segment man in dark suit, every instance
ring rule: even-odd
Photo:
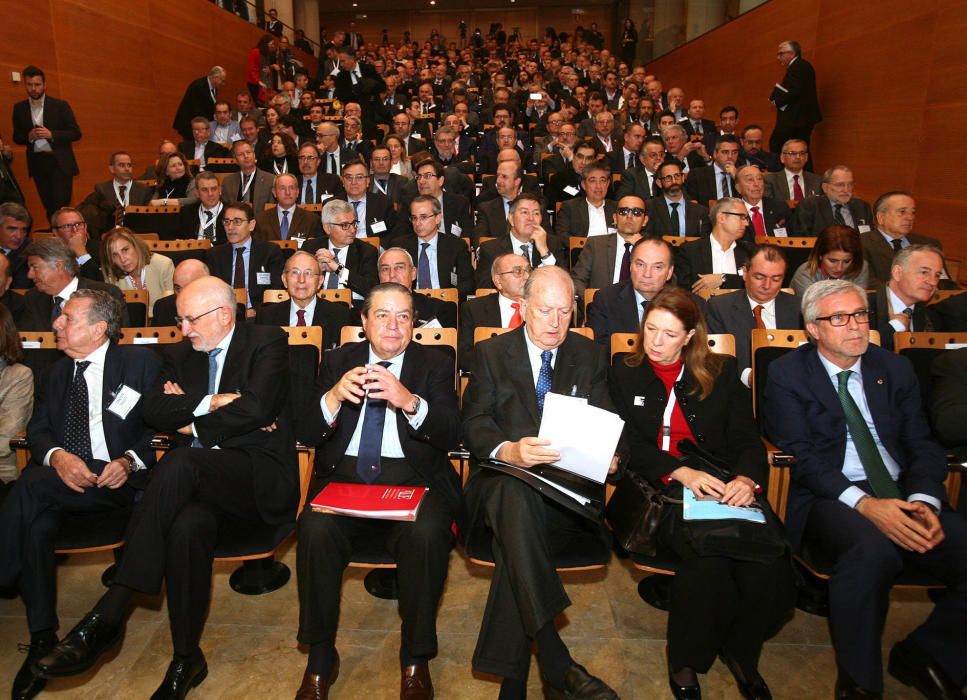
[[[54,323],[58,347],[65,355],[49,368],[28,427],[28,440],[33,458],[0,508],[0,522],[7,545],[0,549],[0,585],[19,588],[25,604],[32,642],[25,661],[13,682],[13,698],[32,698],[44,688],[46,680],[35,675],[30,667],[57,644],[55,539],[65,515],[96,512],[130,507],[147,484],[147,470],[156,460],[150,443],[155,433],[144,422],[145,401],[141,397],[153,386],[161,364],[156,353],[144,348],[116,345],[120,328],[120,308],[114,298],[98,290],[78,290],[64,303],[63,312]]]
[[[646,136],[645,130],[640,124],[632,123],[625,128],[622,145],[605,156],[613,173],[621,174],[622,181],[628,172],[642,167],[639,155],[642,144]]]
[[[152,189],[144,184],[133,180],[133,164],[130,154],[119,150],[111,155],[109,169],[112,174],[112,180],[95,184],[94,189],[77,207],[87,221],[89,230],[97,237],[106,230],[123,224],[124,210],[127,206],[146,206],[153,197]]]
[[[925,622],[892,648],[888,668],[892,676],[930,698],[956,698],[967,681],[967,637],[961,633],[967,623],[967,522],[946,505],[947,461],[942,447],[932,438],[923,410],[919,385],[909,362],[869,342],[867,305],[864,291],[848,281],[831,280],[814,283],[803,296],[803,315],[808,333],[813,340],[771,363],[766,392],[766,428],[769,439],[794,456],[786,520],[786,534],[795,551],[804,548],[830,559],[829,620],[839,674],[836,685],[836,698],[880,698],[883,689],[882,636],[889,603],[889,590],[900,571],[910,566],[946,582],[948,587]]]
[[[873,214],[870,205],[866,202],[853,196],[854,186],[853,172],[847,167],[840,165],[827,170],[822,177],[821,189],[823,193],[816,196],[803,199],[795,209],[790,226],[794,234],[802,236],[818,236],[826,226],[835,223],[846,225],[856,229],[862,234],[868,231],[873,223]]]
[[[799,43],[794,41],[785,41],[779,45],[777,57],[780,64],[787,68],[781,83],[776,84],[769,99],[777,108],[776,124],[770,138],[770,147],[773,152],[779,152],[788,139],[799,138],[809,145],[813,127],[822,120],[816,89],[816,77],[814,67],[802,57]]]
[[[413,327],[432,327],[457,328],[457,304],[432,297],[422,293],[413,293]],[[391,282],[398,284],[412,291],[417,278],[417,268],[409,251],[401,247],[394,246],[385,250],[378,258],[379,284]]]
[[[429,147],[426,141],[425,141],[416,134],[412,134],[413,120],[408,112],[403,111],[395,114],[392,118],[392,133],[402,140],[406,155],[411,157],[419,153],[427,152]]]
[[[74,254],[59,237],[37,239],[27,247],[24,254],[28,261],[28,274],[35,287],[24,296],[25,308],[20,330],[39,331],[51,331],[53,322],[61,313],[64,304],[77,289],[94,289],[109,293],[121,306],[122,327],[130,325],[123,295],[118,287],[78,276],[80,267]]]
[[[606,199],[611,183],[611,173],[606,163],[598,162],[585,167],[582,177],[582,189],[585,196],[573,198],[562,203],[555,221],[555,234],[566,242],[570,236],[588,237],[609,234],[613,226],[616,204],[614,200]]]
[[[522,193],[510,205],[508,222],[509,226],[508,233],[485,243],[479,247],[477,266],[477,288],[493,288],[490,272],[493,261],[500,255],[508,253],[516,253],[531,261],[532,267],[559,266],[566,270],[569,266],[567,243],[556,235],[548,233],[541,224],[543,213],[542,203],[538,197],[527,193]]]
[[[360,118],[356,116],[346,116],[344,108],[343,132],[343,136],[339,143],[340,150],[347,155],[347,163],[351,155],[368,163],[374,143],[369,139],[363,137],[362,126],[362,122]]]
[[[740,154],[736,162],[740,165],[752,165],[764,172],[779,172],[782,168],[779,157],[776,153],[764,150],[762,146],[764,136],[762,128],[755,124],[749,124],[742,130]]]
[[[646,206],[649,217],[645,230],[646,236],[705,236],[711,227],[708,209],[704,205],[688,201],[683,186],[685,176],[680,163],[676,160],[667,160],[658,167],[656,181],[660,188],[660,194],[646,201]]]
[[[554,620],[570,603],[554,567],[553,554],[565,550],[576,533],[603,534],[603,525],[545,500],[536,489],[514,477],[481,469],[479,462],[492,458],[523,467],[552,462],[561,455],[546,441],[536,438],[546,391],[586,397],[590,404],[613,411],[607,390],[607,359],[604,350],[583,337],[568,331],[573,303],[573,287],[566,271],[549,268],[533,271],[524,292],[524,326],[478,345],[473,370],[463,405],[463,433],[472,458],[472,473],[466,489],[470,523],[467,537],[491,535],[495,563],[490,592],[473,659],[474,670],[503,677],[501,697],[524,698],[532,645],[536,644],[543,680],[559,693],[574,698],[618,698],[609,687],[575,662],[554,626]],[[617,455],[610,471],[618,470]]]
[[[659,194],[660,186],[655,180],[658,168],[665,160],[665,150],[664,143],[660,137],[654,136],[648,136],[644,141],[640,150],[639,158],[642,167],[632,169],[624,173],[617,194],[618,200],[627,195],[634,195],[646,201]]]
[[[736,172],[735,190],[745,204],[748,214],[748,222],[744,237],[747,242],[754,243],[757,237],[773,237],[788,233],[787,226],[792,213],[785,201],[764,197],[765,184],[761,170],[753,165],[740,166]]]
[[[464,372],[473,372],[475,346],[474,337],[476,328],[481,327],[504,328],[516,328],[523,323],[523,290],[531,271],[530,262],[516,253],[507,253],[497,257],[491,265],[491,276],[496,293],[485,294],[466,301],[461,305],[458,339],[458,356],[460,369]]]
[[[416,521],[403,522],[332,516],[306,509],[300,519],[297,560],[300,602],[299,642],[309,646],[308,664],[296,698],[325,698],[338,673],[339,657],[335,647],[343,573],[356,547],[381,542],[396,561],[401,620],[401,697],[424,700],[434,697],[428,664],[437,651],[435,616],[446,579],[449,553],[454,541],[450,526],[463,512],[460,483],[446,455],[459,442],[459,424],[452,363],[442,352],[412,342],[412,296],[406,288],[392,283],[374,286],[361,309],[366,341],[349,344],[328,354],[321,371],[314,402],[305,408],[310,416],[302,440],[317,447],[316,470],[330,483],[427,486]]]
[[[684,172],[690,172],[706,166],[712,159],[705,147],[704,143],[700,140],[690,141],[683,126],[675,123],[661,129],[661,134],[664,141],[668,158],[673,158],[681,164]]]
[[[371,288],[378,283],[377,259],[378,255],[377,247],[356,238],[357,224],[353,207],[345,201],[335,199],[325,203],[322,214],[322,224],[325,235],[309,240],[302,249],[315,255],[325,276],[324,286],[329,289],[350,288],[355,303],[361,303]]]
[[[554,174],[550,179],[547,189],[547,205],[549,209],[556,210],[557,203],[572,199],[580,195],[581,182],[585,168],[596,160],[597,154],[596,147],[589,143],[581,143],[574,147],[573,156],[568,167]]]
[[[286,173],[275,177],[272,192],[278,206],[256,213],[257,237],[264,241],[294,239],[303,241],[315,239],[323,234],[320,218],[317,214],[296,206],[300,192],[299,180],[294,174]]]
[[[716,203],[710,215],[714,224],[709,236],[684,243],[676,249],[677,281],[679,285],[696,293],[704,289],[742,289],[744,285],[744,267],[755,245],[743,240],[747,226],[748,216],[743,200],[735,198],[724,198]]]
[[[213,246],[225,244],[227,240],[224,223],[225,215],[225,204],[222,200],[224,193],[219,179],[214,173],[203,171],[194,177],[198,201],[181,208],[178,214],[179,219],[178,236],[210,240]]]
[[[542,190],[539,177],[533,173],[525,173],[522,167],[519,152],[515,149],[503,149],[497,153],[497,168],[494,177],[487,176],[483,178],[479,194],[475,198],[475,208],[478,212],[478,224],[480,210],[483,205],[495,199],[502,197],[509,203],[522,191],[537,195],[543,198]],[[502,171],[504,175],[504,186],[502,190],[498,186]],[[514,179],[519,181],[514,185]]]
[[[178,698],[205,679],[208,667],[199,645],[210,597],[212,564],[220,526],[228,519],[276,525],[294,521],[299,493],[299,474],[287,402],[289,389],[286,336],[279,328],[235,323],[235,295],[229,284],[207,276],[193,282],[178,296],[177,307],[186,339],[169,350],[160,376],[144,398],[146,422],[158,430],[177,433],[176,446],[154,467],[152,477],[134,511],[125,536],[125,553],[109,590],[50,654],[37,662],[39,674],[48,678],[74,675],[89,669],[122,635],[131,596],[135,591],[156,595],[165,581],[174,657],[155,697]],[[240,215],[232,208],[230,218]]]
[[[888,350],[894,350],[894,333],[899,332],[931,332],[944,330],[942,318],[931,309],[928,305],[942,278],[944,267],[944,259],[940,250],[932,246],[917,244],[903,249],[895,255],[891,268],[889,281],[876,287],[876,293],[870,300],[870,326],[880,332],[880,346]]]
[[[444,188],[446,172],[442,165],[430,158],[426,158],[414,164],[414,172],[417,194],[425,196],[431,196],[442,203],[442,218],[439,231],[459,237],[470,234],[473,225],[473,221],[468,198]],[[401,218],[397,223],[397,229],[394,233],[394,237],[404,234],[407,222]],[[407,198],[404,194],[400,203],[400,211],[407,211],[411,198]]]
[[[806,197],[813,196],[821,191],[821,177],[805,169],[805,165],[809,157],[809,149],[807,144],[799,139],[789,139],[783,144],[779,156],[783,169],[776,172],[765,173],[764,177],[766,185],[766,196],[785,201],[793,200],[800,202]]]
[[[10,274],[11,265],[9,260],[5,255],[0,255],[0,304],[6,307],[10,313],[15,326],[19,327],[21,323],[25,307],[24,301],[21,294],[11,291],[12,278]]]
[[[711,152],[715,146],[718,135],[714,121],[704,119],[705,103],[703,99],[693,99],[689,101],[686,118],[679,122],[684,129],[689,140],[702,142],[707,152]]]
[[[222,145],[210,140],[210,125],[209,120],[203,117],[197,117],[191,120],[191,128],[192,138],[178,143],[178,151],[189,159],[198,161],[198,170],[208,170],[208,158],[228,158],[230,154],[229,150]]]
[[[177,110],[172,126],[182,137],[186,141],[191,141],[193,137],[193,127],[192,120],[198,117],[204,118],[207,122],[213,119],[217,90],[225,82],[226,72],[221,66],[214,66],[205,77],[201,77],[189,83]]]
[[[29,235],[32,224],[32,217],[28,211],[23,205],[13,202],[0,203],[0,253],[7,258],[10,267],[9,274],[12,281],[11,286],[16,289],[24,289],[34,286],[28,275],[28,267],[25,252],[30,243]]]
[[[81,138],[81,132],[70,106],[67,102],[46,95],[45,73],[37,66],[27,66],[22,73],[28,99],[15,104],[13,110],[13,139],[16,144],[27,146],[27,158],[28,174],[34,181],[48,217],[58,208],[70,205],[72,197],[72,181],[79,171],[71,144]]]
[[[747,261],[744,276],[746,290],[712,297],[708,302],[706,315],[709,333],[729,333],[735,337],[737,362],[741,380],[745,386],[751,387],[751,330],[756,329],[800,329],[802,325],[798,298],[794,295],[780,292],[786,269],[786,262],[779,247],[768,245],[763,245],[756,248]]]
[[[324,276],[314,255],[303,251],[297,251],[286,260],[281,282],[290,295],[288,301],[264,304],[254,319],[257,324],[284,326],[320,326],[323,330],[323,349],[327,351],[339,345],[343,326],[352,325],[352,313],[349,305],[320,298],[316,295],[322,286]]]
[[[360,104],[362,111],[361,117],[364,130],[375,128],[375,117],[376,109],[380,102],[379,97],[380,93],[386,90],[386,84],[372,65],[358,62],[354,49],[350,47],[341,47],[338,57],[340,70],[335,79],[336,97],[344,103],[352,102]]]
[[[685,189],[688,196],[703,205],[707,205],[711,201],[716,201],[721,198],[736,196],[736,163],[739,153],[738,139],[733,136],[721,136],[714,146],[712,167],[699,168],[689,174],[685,184]]]
[[[176,320],[177,312],[176,301],[178,296],[186,286],[196,279],[211,275],[208,266],[202,261],[191,257],[178,263],[173,272],[173,286],[174,294],[162,297],[155,301],[150,319],[150,325],[157,327],[175,326],[179,325]],[[243,307],[240,320],[244,321],[245,314]]]
[[[274,184],[273,175],[257,168],[257,160],[255,150],[250,143],[244,140],[239,140],[232,144],[231,153],[239,168],[239,172],[230,173],[222,180],[222,199],[225,204],[233,201],[246,202],[252,205],[257,215],[265,210],[265,205],[273,201],[272,190]]]
[[[398,203],[400,199],[400,194],[405,181],[401,176],[390,172],[392,164],[392,158],[388,147],[378,145],[373,148],[370,157],[370,165],[372,172],[371,183],[368,191],[388,196],[393,203]]]
[[[593,236],[588,239],[571,271],[571,275],[579,303],[583,303],[585,289],[599,289],[614,283],[629,279],[630,273],[632,247],[642,236],[642,232],[647,220],[647,215],[644,202],[637,196],[625,196],[618,202],[613,218],[615,233],[602,236]]]
[[[409,205],[409,232],[394,238],[391,244],[405,249],[417,264],[417,274],[414,289],[426,289],[457,288],[461,301],[475,290],[475,278],[468,247],[462,239],[439,232],[441,207],[438,200],[430,196],[418,195]]]
[[[358,154],[350,149],[342,147],[340,143],[340,129],[335,123],[326,121],[316,129],[315,144],[318,150],[319,160],[312,163],[320,173],[338,179],[343,166],[348,162],[359,159]],[[304,156],[302,148],[312,144],[306,143],[300,149],[300,155]],[[300,170],[304,162],[300,161]]]
[[[69,207],[62,207],[50,215],[51,228],[56,236],[64,242],[75,256],[79,269],[78,276],[101,283],[105,279],[101,267],[100,242],[96,240],[92,240],[88,233],[87,224],[79,210]]]
[[[354,208],[358,224],[357,236],[375,237],[383,240],[388,239],[397,222],[397,215],[391,199],[387,195],[368,191],[370,178],[366,164],[362,160],[348,161],[343,167],[341,179],[346,199]]]
[[[281,278],[284,262],[281,249],[275,244],[252,237],[256,224],[250,205],[243,203],[235,203],[224,206],[224,220],[227,243],[213,247],[206,252],[206,262],[213,276],[219,278],[236,290],[246,289],[246,318],[253,318],[262,305],[264,291],[282,288]]]

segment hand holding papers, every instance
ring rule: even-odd
[[[726,505],[715,499],[698,499],[690,489],[686,488],[683,491],[683,516],[685,521],[716,520],[742,520],[762,524],[766,524],[766,518],[762,510],[754,503],[749,506],[736,506]]]
[[[560,459],[552,463],[556,467],[602,484],[607,477],[624,424],[623,420],[614,413],[589,405],[585,399],[553,393],[548,393],[545,397],[544,409],[538,437],[549,440],[552,448],[560,453]]]

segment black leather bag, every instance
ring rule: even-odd
[[[681,500],[669,498],[660,490],[653,487],[641,475],[628,470],[623,478],[618,482],[606,508],[605,514],[617,542],[626,550],[633,553],[649,556],[656,556],[658,544],[658,531],[668,505],[681,504]]]

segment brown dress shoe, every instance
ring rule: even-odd
[[[337,653],[332,670],[328,678],[324,679],[321,675],[305,672],[303,678],[302,683],[295,696],[295,700],[328,700],[329,687],[334,684],[338,677],[339,669],[339,657]]]
[[[434,696],[434,692],[427,664],[416,664],[404,667],[402,671],[401,688],[400,696],[401,700],[432,700]]]

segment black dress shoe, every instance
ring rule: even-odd
[[[882,700],[882,693],[867,690],[857,685],[847,676],[841,673],[837,678],[835,689],[835,696],[836,700]]]
[[[18,645],[18,650],[27,652],[27,657],[15,677],[12,688],[12,700],[31,700],[45,688],[47,680],[34,673],[33,667],[37,660],[47,655],[57,642],[56,637],[53,637],[49,640],[34,641],[29,645]]]
[[[564,689],[560,690],[552,686],[545,681],[544,686],[545,697],[551,700],[619,700],[617,693],[601,680],[590,674],[582,665],[574,664],[565,671],[564,678]]]
[[[183,700],[189,691],[203,682],[207,676],[208,670],[207,663],[203,655],[199,652],[198,656],[192,660],[187,660],[175,658],[170,664],[163,681],[159,687],[151,697],[151,700]]]
[[[701,689],[696,674],[689,670],[690,679],[686,682],[681,682],[685,679],[680,678],[676,680],[676,673],[681,676],[685,668],[674,673],[669,670],[669,686],[673,695],[676,700],[701,700]]]
[[[930,700],[963,700],[966,696],[939,665],[934,662],[917,644],[909,640],[905,640],[896,644],[891,651],[889,661],[888,670],[891,675],[905,685],[913,687]]]
[[[116,644],[123,631],[123,627],[107,623],[99,613],[88,613],[49,653],[36,662],[34,670],[38,675],[48,679],[75,675],[86,671],[96,663],[98,657]]]
[[[731,672],[736,682],[741,695],[747,700],[772,700],[772,694],[766,683],[760,674],[756,670],[752,679],[748,679],[736,662],[723,655],[719,657]]]

